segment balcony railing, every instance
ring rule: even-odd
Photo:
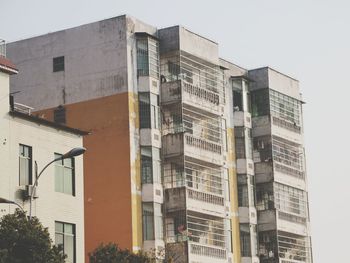
[[[220,99],[218,94],[200,87],[196,86],[193,85],[184,81],[182,81],[183,88],[182,90],[187,93],[195,96],[198,98],[202,99],[215,105],[219,105],[220,103]]]
[[[225,198],[221,197],[206,193],[197,191],[191,189],[187,189],[187,193],[189,198],[199,201],[221,206],[224,206],[224,199]]]
[[[185,140],[187,145],[192,146],[198,148],[202,150],[209,151],[214,153],[221,154],[222,152],[222,146],[218,144],[213,143],[200,138],[198,138],[188,134],[185,134]]]
[[[216,248],[208,246],[200,245],[198,244],[190,243],[190,253],[193,254],[200,256],[202,256],[214,258],[225,259],[227,258],[227,254],[225,249]]]
[[[194,107],[199,108],[203,111],[207,111],[218,116],[220,109],[219,107],[224,101],[219,94],[213,91],[198,86],[183,80],[174,80],[176,81],[162,83],[161,93],[162,91],[162,103],[167,104],[177,102],[180,100],[184,103]]]

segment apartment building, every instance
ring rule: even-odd
[[[256,206],[258,213],[258,229],[260,262],[283,262],[287,263],[302,262],[312,262],[307,186],[305,163],[305,153],[303,143],[303,128],[302,107],[303,103],[298,81],[275,70],[267,67],[248,71],[248,77],[252,80],[250,85],[253,149],[253,159],[255,164]]]
[[[263,182],[274,186],[279,182],[272,171],[270,178],[260,169],[268,164],[258,160],[259,151],[255,149],[255,139],[271,129],[259,127],[272,116],[269,112],[263,118],[252,113],[260,99],[269,104],[269,98],[260,96],[259,89],[276,90],[285,94],[290,88],[294,94],[299,94],[298,86],[288,87],[288,80],[274,84],[276,88],[263,77],[220,58],[218,44],[183,27],[177,26],[160,29],[125,15],[8,44],[8,54],[23,73],[12,78],[12,92],[22,91],[14,96],[19,102],[34,105],[38,116],[84,130],[91,131],[91,135],[84,137],[84,146],[89,149],[85,156],[84,168],[85,239],[86,255],[102,242],[114,242],[135,252],[139,249],[165,251],[179,262],[249,262],[253,263],[262,262],[311,262],[308,258],[299,256],[299,240],[277,241],[277,237],[295,230],[280,228],[277,219],[279,210],[275,207],[264,213],[259,204],[259,199],[255,197]],[[267,238],[259,238],[267,233],[275,233],[274,250],[267,246]],[[293,181],[289,174],[278,173],[280,177]],[[283,220],[285,225],[299,223]],[[276,165],[271,158],[270,169]],[[297,102],[301,105],[301,98],[296,96]],[[309,236],[308,232],[302,237],[306,240]],[[298,256],[289,256],[294,250]],[[306,193],[306,181],[302,190]],[[256,91],[257,97],[250,99]],[[291,194],[288,200],[295,198]],[[302,135],[300,131],[300,148]]]
[[[82,136],[86,134],[85,132],[39,118],[31,114],[31,108],[22,104],[14,103],[10,96],[10,89],[9,84],[10,76],[18,73],[16,66],[5,57],[5,48],[0,48],[3,52],[0,56],[0,159],[0,197],[15,202],[29,214],[30,206],[30,195],[34,191],[32,206],[32,215],[38,217],[42,224],[48,228],[51,237],[55,244],[61,246],[67,257],[66,262],[84,262],[84,220],[83,197],[83,161],[81,157],[71,158],[57,161],[47,168],[38,182],[38,186],[34,189],[35,169],[43,169],[45,165],[74,148],[82,146]],[[12,204],[0,203],[0,216],[13,212],[17,207]]]

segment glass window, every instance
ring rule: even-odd
[[[294,214],[298,216],[305,217],[307,216],[307,207],[306,192],[302,190],[293,187],[278,183],[275,183],[274,188],[275,186],[275,203],[276,209],[287,213]]]
[[[144,147],[141,147],[141,172],[142,182],[143,184],[152,183],[160,183],[161,181],[161,166],[160,153],[160,149],[155,147],[146,146],[142,146]]]
[[[75,177],[74,162],[74,158],[67,158],[65,159],[56,161],[55,164],[55,191],[72,195],[75,195]],[[59,158],[63,155],[55,153],[55,159]]]
[[[150,115],[152,119],[152,128],[156,129],[160,129],[160,114],[159,99],[159,95],[156,95],[152,93],[150,93],[151,111],[151,115]]]
[[[159,45],[157,41],[153,39],[147,38],[143,39],[138,39],[136,44],[137,50],[137,72],[138,76],[151,76],[158,79],[159,77]]]
[[[31,185],[32,183],[32,147],[20,144],[19,147],[19,185]]]
[[[249,206],[249,202],[248,189],[247,185],[238,185],[238,201],[239,207],[247,207]]]
[[[151,117],[150,98],[150,93],[141,93],[140,91],[139,96],[139,114],[140,124],[140,128],[151,128]]]
[[[301,125],[301,117],[300,119],[301,111],[301,103],[300,101],[296,99],[273,90],[270,90],[270,104],[272,117],[273,116],[277,118],[290,123],[298,127],[302,126]]]
[[[151,203],[143,203],[142,207],[143,213],[142,211],[143,217],[143,239],[146,240],[153,240],[155,239],[154,230],[154,211],[153,204]]]
[[[252,146],[252,142],[251,129],[242,127],[236,127],[235,130],[235,141],[236,159],[241,159],[239,158],[248,159],[252,159],[252,153],[253,151]]]
[[[140,39],[136,41],[137,51],[137,75],[140,76],[147,76],[149,75],[149,71],[148,52],[148,44],[147,39]]]
[[[64,71],[65,69],[64,56],[59,56],[61,57],[57,57],[53,58],[53,72],[55,72]]]
[[[272,142],[273,156],[273,160],[276,162],[280,163],[281,165],[285,165],[291,168],[295,169],[299,171],[303,171],[303,150],[301,146],[301,145],[292,142],[276,136],[273,136]]]
[[[249,224],[240,224],[240,237],[241,251],[241,255],[244,257],[250,257],[251,255],[251,246],[250,229]]]
[[[142,182],[143,184],[150,183],[154,182],[153,181],[152,170],[153,172],[152,156],[152,152],[151,147],[141,147],[141,164]]]
[[[238,186],[238,202],[240,207],[251,207],[255,206],[255,187],[254,176],[250,175],[241,174],[237,176]]]
[[[280,260],[290,262],[293,260],[293,262],[311,262],[310,255],[310,251],[311,246],[309,237],[301,236],[295,234],[286,232],[278,231],[277,239],[278,243],[278,255]]]
[[[62,249],[62,251],[67,257],[65,260],[66,263],[74,263],[76,262],[75,257],[75,225],[56,221],[55,224],[55,245]]]

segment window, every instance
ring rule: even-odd
[[[272,116],[273,116],[279,119],[290,123],[294,125],[295,126],[300,127],[301,125],[301,103],[300,101],[296,99],[273,90],[270,90],[270,102],[271,112]]]
[[[140,124],[140,128],[151,128],[151,121],[150,102],[150,93],[139,93],[139,114]]]
[[[62,57],[57,57],[53,58],[53,72],[55,72],[64,71],[65,69],[64,56],[60,56]]]
[[[155,239],[154,232],[154,211],[152,203],[143,203],[142,207],[143,213],[142,211],[143,217],[143,239],[146,240],[153,240]]]
[[[137,50],[137,72],[138,76],[151,76],[158,79],[159,77],[159,45],[157,41],[152,39],[147,38],[145,39],[138,39],[136,44]]]
[[[161,124],[160,117],[159,98],[159,95],[156,95],[152,93],[150,93],[151,111],[152,124],[152,128],[156,129],[160,129],[160,122]]]
[[[240,224],[240,237],[241,251],[241,255],[244,257],[250,257],[251,255],[251,243],[250,232],[250,228],[249,224]]]
[[[149,128],[160,129],[160,116],[159,99],[159,95],[156,95],[152,93],[148,93],[140,92],[139,95],[139,110],[140,128]]]
[[[148,44],[147,39],[140,39],[136,41],[137,51],[137,75],[140,76],[147,76],[149,75],[149,71],[148,52]]]
[[[59,160],[55,162],[55,191],[72,195],[75,195],[75,181],[74,158],[68,158],[63,160]],[[55,154],[55,159],[59,158],[62,154]]]
[[[278,183],[274,183],[275,199],[275,205],[277,209],[286,213],[293,214],[302,217],[307,217],[307,201],[306,192],[302,190],[286,185]]]
[[[20,144],[19,147],[19,185],[31,185],[32,183],[32,147]]]
[[[142,182],[143,184],[152,183],[160,183],[161,181],[160,175],[161,173],[160,153],[160,149],[153,147],[148,146],[144,147],[141,147],[141,164]]]
[[[148,240],[163,239],[164,236],[163,231],[163,224],[162,209],[161,204],[157,203],[146,202],[142,204],[143,218],[143,240]]]
[[[151,147],[141,147],[141,164],[142,182],[143,184],[150,183],[152,183],[153,179],[152,172],[152,156]]]
[[[250,175],[243,174],[239,174],[237,178],[238,186],[238,202],[240,207],[254,207],[255,205],[255,181],[254,176]]]
[[[62,251],[67,257],[65,261],[67,263],[74,263],[76,262],[75,257],[75,225],[56,221],[55,224],[55,245],[62,249]]]

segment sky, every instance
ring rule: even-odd
[[[124,14],[129,14],[147,23],[160,28],[179,24],[195,32],[219,43],[220,56],[241,66],[250,69],[263,66],[269,66],[299,80],[304,99],[307,103],[304,107],[305,139],[308,174],[310,207],[314,263],[348,263],[350,229],[348,225],[350,221],[350,210],[347,204],[350,200],[350,175],[347,169],[347,162],[350,158],[350,139],[346,139],[350,131],[349,119],[350,91],[348,80],[350,65],[350,0],[247,0],[243,1],[233,0],[210,1],[184,0],[171,1],[165,0],[127,0],[123,1],[101,0],[97,1],[81,0],[62,0],[58,1],[38,0],[25,1],[15,0],[0,0],[0,37],[10,42]]]

